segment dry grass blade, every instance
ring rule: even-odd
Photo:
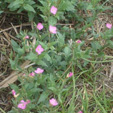
[[[18,35],[18,32],[14,25],[11,23],[12,26],[16,34]]]
[[[15,28],[18,28],[22,26],[31,26],[31,24],[27,23],[25,24],[15,26]],[[5,31],[7,31],[13,28],[14,27],[10,27],[8,28],[0,31],[0,33],[1,33]]]
[[[113,113],[113,107],[112,109],[110,113]]]
[[[4,35],[10,44],[10,38],[7,33],[8,32],[3,32]]]
[[[0,83],[0,89],[3,88],[10,86],[8,85],[14,83],[17,79],[17,78],[23,74],[24,73],[18,73],[17,71],[13,71],[7,78]],[[30,61],[25,61],[21,66],[21,68],[25,68],[26,66],[30,64]]]
[[[111,67],[110,71],[109,78],[111,78],[113,74],[113,62],[111,62]]]

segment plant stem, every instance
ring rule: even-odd
[[[7,113],[1,108],[0,107],[0,111],[2,111],[2,113]]]

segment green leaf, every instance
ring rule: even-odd
[[[0,14],[4,12],[2,11],[0,11]]]
[[[56,88],[54,87],[51,87],[47,88],[54,92],[56,92]]]
[[[37,55],[32,52],[31,52],[24,58],[32,61],[34,61],[39,57]]]
[[[24,3],[23,2],[19,0],[17,0],[13,2],[7,7],[11,8],[19,5],[20,7],[20,4]]]
[[[96,50],[100,49],[101,47],[100,43],[96,41],[95,41],[91,43],[93,49]]]
[[[65,42],[65,35],[63,34],[58,33],[57,38],[58,36],[58,40],[56,41],[58,41],[58,45],[61,47],[62,46],[64,46]]]
[[[65,1],[61,4],[60,5],[60,10],[73,11],[75,10],[73,3],[69,1]]]
[[[19,89],[19,87],[18,86],[14,84],[10,84],[11,89],[15,89],[13,90],[18,91]]]
[[[60,103],[62,103],[61,94],[60,92],[58,95],[58,99]]]
[[[46,63],[44,61],[40,60],[37,64],[39,65],[48,67]]]
[[[57,23],[57,19],[51,16],[49,18],[49,25],[55,25]]]
[[[24,48],[18,48],[17,51],[20,56],[24,54]]]
[[[33,14],[35,13],[29,12],[28,13],[29,21],[32,21],[35,15]]]
[[[17,52],[18,52],[18,48],[20,48],[20,46],[13,40],[11,40],[11,43],[14,51]]]
[[[48,96],[48,94],[44,92],[40,95],[39,101],[38,99],[38,104],[44,101],[45,101]]]
[[[87,7],[87,10],[93,10],[94,9],[92,5],[93,4],[89,4]]]
[[[47,53],[44,58],[48,61],[51,62],[52,62],[51,58]]]
[[[109,40],[107,42],[110,48],[113,48],[113,41]]]
[[[35,13],[35,11],[33,7],[28,4],[26,4],[23,6],[25,10],[30,11]]]
[[[71,49],[69,47],[65,47],[64,50],[65,56],[68,56],[66,57],[70,56],[71,52]]]
[[[10,59],[9,59],[11,66],[12,69],[16,70],[18,68],[19,70],[20,67],[18,65],[18,59],[19,59],[18,55],[17,55],[14,60]]]

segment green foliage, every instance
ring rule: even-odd
[[[99,34],[95,32],[93,23],[97,17],[98,13],[104,11],[104,4],[100,4],[100,0],[92,0],[89,2],[82,0],[38,0],[5,0],[4,2],[0,2],[2,5],[7,3],[7,7],[11,12],[22,13],[27,13],[29,20],[34,22],[34,27],[32,31],[22,31],[17,37],[21,40],[21,44],[11,39],[13,50],[10,55],[10,60],[11,68],[18,71],[22,72],[24,76],[19,77],[18,79],[20,82],[19,86],[11,85],[11,88],[14,89],[19,96],[13,100],[14,105],[12,109],[9,113],[36,113],[37,111],[40,113],[53,113],[54,110],[57,113],[67,113],[71,111],[74,113],[82,110],[86,113],[94,113],[99,109],[103,112],[110,112],[111,106],[107,106],[107,96],[103,93],[104,101],[104,105],[100,97],[96,91],[95,86],[94,86],[98,79],[96,76],[98,76],[103,67],[100,69],[94,70],[96,65],[103,62],[108,62],[104,53],[104,49],[108,47],[113,48],[112,35],[113,29],[105,29],[104,33],[100,32]],[[31,102],[27,106],[25,110],[20,110],[17,106],[21,100],[27,100],[28,98]],[[30,73],[35,71],[37,67],[44,69],[44,73],[40,74],[35,74],[35,76],[30,77]],[[25,60],[29,60],[33,65],[29,65],[27,69],[21,69],[20,66]],[[52,98],[56,98],[59,104],[56,107],[50,106],[49,101]],[[50,25],[57,27],[57,34],[52,34],[49,30]],[[50,11],[50,7],[54,5],[58,10],[54,16]],[[41,45],[44,50],[40,55],[36,51],[36,46]],[[44,27],[41,31],[37,29],[37,22],[41,22]],[[92,88],[94,92],[93,94],[88,92],[87,89],[86,84]],[[76,84],[80,82],[82,85],[82,90],[79,89]],[[72,71],[74,75],[71,77],[67,77],[68,73]],[[29,35],[29,39],[24,38]],[[4,11],[4,8],[1,8],[1,11]],[[76,42],[81,39],[80,43]],[[104,44],[103,45],[102,40],[104,40]],[[14,58],[12,55],[14,52]],[[113,102],[109,100],[109,103]],[[36,18],[37,20],[33,19]]]

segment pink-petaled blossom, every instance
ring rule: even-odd
[[[77,40],[76,43],[79,43],[77,44],[81,43],[81,40]]]
[[[19,94],[18,93],[17,95],[15,90],[12,90],[12,94],[15,98],[18,97]]]
[[[40,74],[44,72],[44,70],[40,68],[37,68],[35,71],[35,73]]]
[[[32,101],[29,100],[27,100],[26,103],[28,104]]]
[[[57,28],[54,26],[50,25],[49,28],[50,33],[55,34],[57,33]]]
[[[30,74],[31,77],[35,76],[35,74],[36,73],[32,72]]]
[[[25,35],[25,39],[29,39],[29,38],[28,34],[26,37]]]
[[[25,77],[26,75],[24,72],[23,76]]]
[[[38,23],[37,25],[37,29],[40,30],[44,29],[43,28],[43,27],[42,23]]]
[[[112,28],[112,24],[108,23],[107,22],[106,26],[109,30],[110,29]]]
[[[38,45],[36,49],[36,52],[40,55],[44,50],[41,45]]]
[[[53,98],[49,100],[49,103],[53,106],[57,106],[58,104],[57,100],[54,98]]]
[[[84,113],[81,111],[77,112],[80,113]]]
[[[16,94],[15,90],[12,90],[12,91],[13,96],[17,95]]]
[[[27,102],[26,102],[23,100],[21,100],[17,107],[23,110],[26,109]]]
[[[57,8],[54,6],[52,6],[50,10],[50,11],[54,16],[57,12]]]
[[[73,73],[71,72],[67,74],[67,77],[69,77],[73,76]]]

